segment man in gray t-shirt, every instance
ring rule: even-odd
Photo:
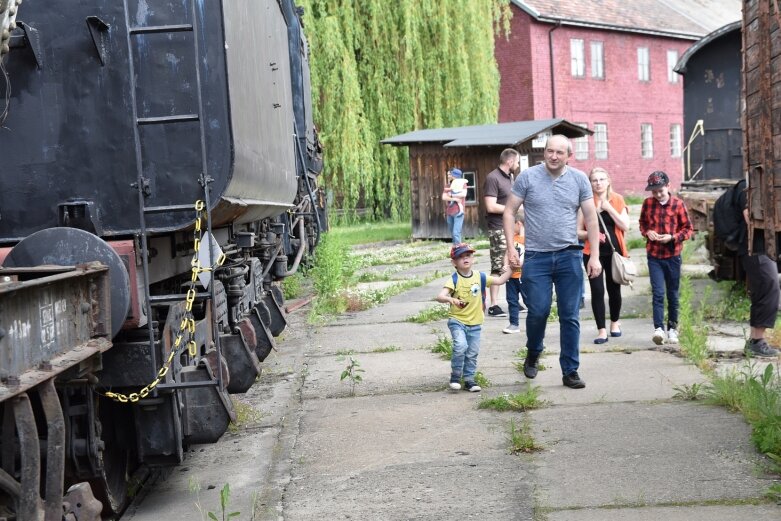
[[[524,374],[531,379],[537,376],[537,362],[542,351],[546,325],[551,309],[553,287],[556,292],[561,338],[560,362],[564,385],[571,388],[584,388],[586,383],[578,376],[580,328],[579,319],[579,305],[583,283],[581,246],[577,237],[577,211],[582,210],[590,244],[598,244],[598,221],[590,183],[584,172],[566,166],[572,151],[570,140],[561,134],[548,137],[544,153],[544,163],[523,171],[514,182],[511,195],[504,206],[503,225],[506,234],[512,234],[517,209],[523,204],[525,213],[525,257],[522,274],[523,297],[528,309],[526,328],[528,353],[524,365]],[[589,278],[602,273],[598,256],[592,255],[587,268]],[[520,259],[514,249],[508,249],[509,264],[513,267],[520,267]]]

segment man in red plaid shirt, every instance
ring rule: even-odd
[[[647,239],[646,247],[649,275],[651,282],[654,326],[653,341],[658,345],[678,342],[677,326],[679,305],[679,290],[682,260],[681,253],[684,241],[692,236],[693,228],[682,200],[671,195],[669,177],[663,171],[656,171],[649,176],[646,189],[652,193],[652,197],[645,199],[642,206],[639,222],[640,233]],[[665,288],[668,305],[667,332],[664,327],[664,306]]]

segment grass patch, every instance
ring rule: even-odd
[[[717,292],[724,296],[714,302],[704,301],[704,317],[709,319],[722,320],[727,320],[739,322],[748,322],[750,317],[750,300],[745,286],[742,282],[724,281],[717,282]]]
[[[329,233],[324,234],[315,254],[314,266],[310,271],[316,296],[309,319],[316,319],[323,315],[334,315],[343,312],[347,309],[347,302],[342,289],[348,286],[355,270],[355,266],[350,257],[346,245],[336,236]]]
[[[432,353],[440,354],[440,357],[445,360],[450,360],[452,357],[452,340],[450,337],[443,335],[438,335],[437,341],[429,348]]]
[[[647,197],[643,195],[629,194],[624,194],[624,200],[627,205],[641,205]]]
[[[262,417],[262,413],[250,404],[246,402],[239,400],[235,396],[231,396],[231,400],[236,414],[236,420],[229,423],[228,430],[233,434],[237,434],[241,428],[251,424],[258,423]]]
[[[509,431],[510,452],[514,454],[527,453],[543,450],[542,446],[537,444],[531,432],[531,426],[528,418],[523,418],[518,426],[513,418],[510,420]]]
[[[702,399],[704,396],[704,385],[699,383],[694,383],[690,385],[686,384],[679,386],[674,386],[672,389],[676,391],[672,398],[676,399],[690,401],[694,401]]]
[[[683,276],[680,283],[679,318],[678,330],[679,334],[679,343],[682,354],[698,367],[706,372],[710,370],[708,362],[711,354],[707,344],[707,337],[708,329],[703,320],[704,306],[700,305],[696,310],[693,306],[693,291],[691,281],[688,276]],[[712,288],[707,287],[702,301],[709,301]]]
[[[637,238],[632,238],[627,241],[626,244],[627,249],[630,250],[636,249],[645,248],[646,242],[645,238],[641,237]]]
[[[524,411],[541,408],[549,403],[540,399],[540,387],[527,384],[527,388],[524,392],[513,394],[505,393],[495,397],[482,399],[478,404],[478,409],[492,409],[500,412],[509,411]]]
[[[335,354],[340,357],[344,357],[352,355],[356,353],[356,351],[352,349],[346,349],[344,350],[337,350]]]
[[[354,245],[396,240],[411,240],[411,222],[401,222],[367,223],[349,225],[338,225],[330,229],[328,233],[340,239],[341,242],[347,245]]]
[[[299,271],[294,274],[283,279],[282,284],[282,289],[283,295],[286,300],[300,297],[303,293],[304,275]]]
[[[492,385],[491,381],[481,372],[477,371],[475,375],[475,383],[483,389],[491,387]]]
[[[409,316],[404,320],[408,322],[419,323],[426,323],[447,318],[449,311],[449,306],[445,304],[435,304],[437,305],[423,309],[415,315]]]
[[[756,374],[756,364],[748,361],[741,371],[733,371],[723,376],[714,376],[706,392],[706,398],[709,403],[725,406],[730,410],[740,412],[752,427],[752,440],[759,451],[769,456],[775,463],[774,472],[781,472],[781,377],[776,366],[769,364],[761,374]]]
[[[390,346],[381,347],[373,349],[371,352],[374,353],[387,353],[401,351],[400,347],[394,345],[390,345]]]

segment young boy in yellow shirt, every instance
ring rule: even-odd
[[[451,373],[449,386],[451,390],[460,390],[462,377],[464,381],[464,389],[471,392],[478,392],[482,390],[475,382],[477,363],[480,345],[481,327],[484,320],[485,294],[486,287],[504,284],[512,274],[506,264],[502,273],[498,278],[472,269],[475,250],[463,242],[451,247],[450,256],[456,271],[446,282],[442,290],[436,297],[437,302],[450,304],[448,326],[450,330],[453,344],[451,362]]]

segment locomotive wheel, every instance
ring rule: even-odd
[[[105,398],[98,396],[96,405],[100,419],[96,426],[96,430],[103,444],[101,455],[102,467],[97,478],[90,480],[95,497],[103,503],[103,515],[121,514],[128,501],[128,486],[130,467],[130,455],[121,439],[124,433],[131,432],[132,426],[126,426],[126,417],[132,415],[131,407],[125,404],[117,405]],[[120,417],[121,411],[117,411],[117,407],[125,407],[125,418]]]

